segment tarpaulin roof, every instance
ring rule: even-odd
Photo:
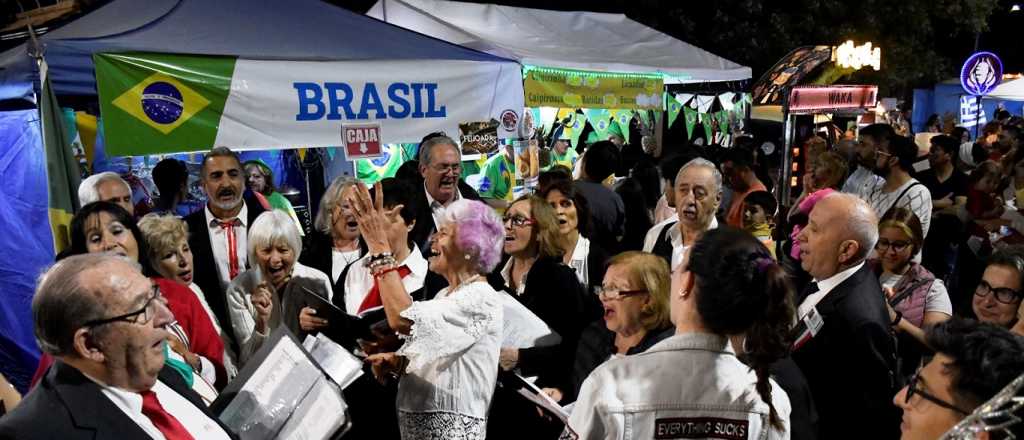
[[[619,72],[661,73],[666,75],[665,83],[679,83],[744,80],[752,77],[750,69],[660,32],[619,14],[584,12],[564,12],[486,4],[475,4],[438,0],[378,0],[367,15],[460,45],[503,57],[516,59],[524,64],[542,67]]]
[[[985,96],[986,99],[998,99],[1014,101],[1024,101],[1024,78],[1001,82],[992,92]]]
[[[254,59],[297,60],[394,60],[427,59],[488,61],[509,61],[404,29],[316,0],[115,0],[87,15],[40,37],[56,94],[96,95],[92,54],[98,52],[122,52],[129,51],[231,56]],[[30,52],[31,43],[27,42],[0,55],[0,99],[16,99],[31,96],[33,82],[39,80]]]

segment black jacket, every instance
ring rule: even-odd
[[[416,223],[410,233],[409,237],[415,244],[419,246],[420,251],[425,255],[429,252],[429,244],[428,242],[430,235],[436,232],[436,226],[433,219],[432,211],[427,200],[426,191],[423,185],[415,186],[415,195],[418,199],[415,205],[419,207],[417,211]],[[462,197],[469,200],[480,200],[479,193],[461,179],[458,182],[458,190]]]
[[[216,317],[220,326],[228,336],[234,351],[238,352],[238,344],[234,337],[234,333],[228,310],[225,290],[221,287],[213,252],[204,207],[183,218],[189,227],[189,246],[193,255],[193,281],[201,289],[210,308]],[[251,230],[252,224],[258,216],[265,211],[260,203],[246,193],[243,200],[247,207],[247,231]],[[255,262],[248,262],[250,266]]]
[[[610,358],[616,352],[615,341],[615,333],[608,329],[604,320],[598,320],[589,325],[582,333],[576,351],[573,370],[569,389],[563,389],[563,399],[560,403],[564,405],[575,401],[583,381],[589,376],[591,372]],[[648,331],[639,343],[627,350],[627,356],[643,352],[659,342],[675,334],[675,327],[670,325],[666,327]]]
[[[0,439],[35,440],[108,440],[150,439],[146,433],[107,397],[103,395],[100,387],[76,369],[58,360],[42,380],[15,409],[0,419]],[[233,438],[238,438],[213,415],[209,411],[198,396],[185,384],[179,373],[166,367],[159,374],[158,379],[198,408]]]
[[[815,307],[824,321],[817,335],[793,352],[792,357],[803,373],[811,390],[819,418],[820,439],[895,439],[899,437],[899,411],[892,403],[895,387],[895,347],[882,292],[877,277],[867,264],[829,292]]]

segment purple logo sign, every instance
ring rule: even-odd
[[[963,89],[971,95],[978,96],[989,94],[1001,81],[1003,72],[1003,66],[1001,60],[994,54],[990,52],[978,52],[969,57],[962,67],[960,78]]]

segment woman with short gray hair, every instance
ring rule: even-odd
[[[253,222],[248,239],[248,254],[250,262],[255,262],[254,266],[236,277],[226,290],[233,331],[240,345],[239,368],[243,366],[260,347],[272,329],[282,324],[298,335],[303,331],[311,331],[326,325],[326,320],[315,318],[315,310],[301,305],[308,290],[330,302],[333,294],[328,277],[322,272],[297,262],[297,256],[302,252],[302,242],[291,218],[282,211],[275,210],[264,212]]]

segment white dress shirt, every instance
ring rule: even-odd
[[[173,390],[157,380],[152,389],[164,410],[178,420],[185,429],[196,439],[225,440],[230,439],[229,435],[214,421],[193,404]],[[156,440],[165,440],[164,436],[148,417],[142,413],[143,403],[143,398],[141,394],[109,386],[90,377],[101,389],[102,393],[144,431]]]
[[[424,183],[424,190],[428,204],[431,210],[435,228],[442,223],[440,222],[447,208],[453,202],[462,198],[462,196],[456,183],[456,190],[451,200],[444,204],[434,199],[426,188],[426,183]]]
[[[670,270],[675,270],[683,261],[686,251],[690,247],[683,243],[682,233],[677,225],[674,225],[668,230],[667,235],[672,245],[673,250],[670,265]],[[654,226],[647,232],[644,242],[644,252],[652,252],[656,244],[661,231],[666,225],[673,222],[678,223],[678,215],[674,215],[668,219]],[[707,230],[717,229],[718,225],[717,218],[712,217]]]
[[[815,280],[818,287],[818,291],[808,296],[798,307],[798,317],[802,318],[824,298],[828,293],[855,273],[864,265],[864,261],[852,267],[837,273],[827,279],[820,281]]]
[[[375,283],[373,275],[364,263],[370,258],[369,254],[354,262],[346,276],[345,283],[345,311],[350,314],[356,315],[360,306]],[[428,271],[428,263],[416,245],[414,244],[409,255],[402,261],[397,264],[407,266],[410,270],[410,274],[402,279],[402,283],[407,293],[411,293],[422,288]]]
[[[228,247],[228,240],[224,229],[216,223],[222,220],[215,217],[207,205],[204,209],[206,223],[208,227],[212,251],[222,289],[226,289],[231,282],[229,268]],[[247,207],[243,200],[241,209],[236,218],[242,223],[234,228],[239,274],[245,271],[247,267],[247,227]]]

